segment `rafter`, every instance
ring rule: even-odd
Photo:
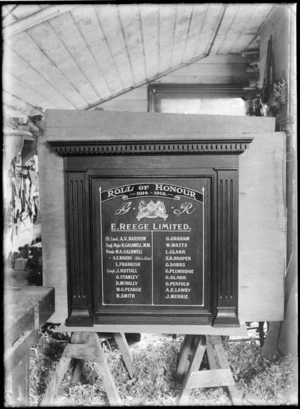
[[[71,4],[73,5],[50,6],[46,8],[39,12],[22,19],[22,20],[15,22],[8,26],[3,29],[3,34],[4,38],[7,38],[17,34],[23,31],[31,28],[37,25],[55,17],[71,10],[81,5],[79,4]]]

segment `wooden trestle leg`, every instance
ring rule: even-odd
[[[58,363],[53,377],[47,389],[41,404],[43,406],[49,406],[54,399],[64,375],[68,369],[71,359],[74,358],[78,360],[73,375],[72,383],[76,382],[80,377],[80,373],[85,360],[93,361],[96,365],[101,373],[104,386],[110,404],[114,406],[122,406],[122,401],[120,397],[113,378],[108,366],[104,351],[97,333],[93,332],[73,332],[71,339],[71,343],[66,346],[62,356]],[[122,334],[114,334],[115,339],[120,349],[125,364],[129,374],[132,378],[134,372],[132,362],[130,351],[125,337],[123,333]]]
[[[239,392],[236,387],[227,358],[226,359],[225,351],[222,345],[221,337],[211,337],[202,335],[192,336],[192,341],[190,335],[185,337],[185,338],[178,362],[177,375],[183,376],[182,369],[186,367],[187,361],[192,344],[194,344],[195,348],[191,356],[191,359],[184,379],[181,393],[178,399],[178,405],[188,405],[190,395],[193,389],[197,388],[214,387],[218,387],[222,386],[227,388],[231,400],[234,405],[240,405],[242,400]],[[205,351],[207,352],[208,363],[210,369],[203,371],[199,370]]]

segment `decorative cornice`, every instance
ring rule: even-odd
[[[112,142],[108,141],[104,142],[100,141],[69,141],[71,142],[54,141],[48,142],[60,156],[83,156],[106,155],[134,155],[149,154],[153,155],[158,154],[241,154],[247,149],[248,145],[252,142],[253,138],[238,138],[230,140],[226,139],[193,141],[158,141]]]

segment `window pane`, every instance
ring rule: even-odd
[[[231,115],[246,116],[245,102],[240,98],[204,98],[200,99],[192,98],[161,98],[160,103],[160,112],[167,113],[175,113],[217,115]]]

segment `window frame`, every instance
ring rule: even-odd
[[[149,84],[147,89],[148,97],[148,112],[161,112],[159,105],[162,98],[165,97],[176,99],[183,98],[229,98],[239,98],[243,99],[244,92],[243,85],[223,84],[173,84],[170,83],[166,84]]]

